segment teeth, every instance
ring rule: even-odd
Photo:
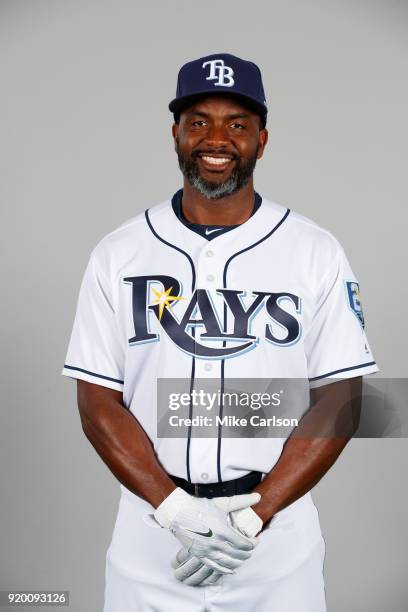
[[[218,165],[226,164],[225,163],[230,161],[230,159],[228,158],[217,158],[209,156],[202,156],[202,159],[211,164]]]

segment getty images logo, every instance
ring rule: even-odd
[[[210,67],[210,73],[206,80],[212,80],[216,81],[213,85],[218,86],[232,87],[235,83],[233,78],[234,72],[232,68],[224,64],[224,59],[215,59],[213,60],[204,62],[202,65],[203,70],[208,64]]]

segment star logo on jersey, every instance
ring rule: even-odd
[[[171,308],[172,302],[174,301],[187,299],[181,296],[175,296],[171,295],[171,290],[172,292],[173,287],[171,287],[165,291],[160,292],[153,288],[152,287],[152,292],[156,295],[156,299],[152,304],[159,304],[159,320],[160,322],[163,314],[164,308]]]
[[[131,294],[134,334],[128,341],[131,346],[160,341],[160,335],[157,331],[157,323],[179,349],[192,356],[205,359],[224,359],[237,356],[255,348],[259,343],[261,338],[251,333],[251,326],[254,319],[262,316],[264,321],[263,336],[265,340],[279,346],[289,346],[297,343],[301,335],[301,325],[297,315],[301,312],[301,298],[289,292],[249,291],[221,288],[214,291],[223,301],[220,312],[215,308],[213,292],[207,289],[196,289],[190,298],[183,297],[181,283],[175,278],[167,275],[128,276],[122,280],[131,287]],[[175,313],[173,308],[185,299],[186,307],[181,313],[179,307]],[[221,313],[226,313],[228,329],[224,329]],[[150,301],[152,292],[156,299]]]

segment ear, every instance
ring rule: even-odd
[[[260,159],[263,155],[265,147],[268,141],[268,130],[264,127],[259,133],[259,147],[257,157],[257,159]]]
[[[176,150],[176,141],[178,137],[179,125],[180,124],[173,123],[172,128],[172,134],[174,142],[174,146]]]

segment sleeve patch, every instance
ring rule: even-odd
[[[363,312],[362,308],[361,297],[359,286],[359,283],[354,281],[345,281],[346,290],[348,305],[353,313],[357,318],[363,329],[365,325]]]

